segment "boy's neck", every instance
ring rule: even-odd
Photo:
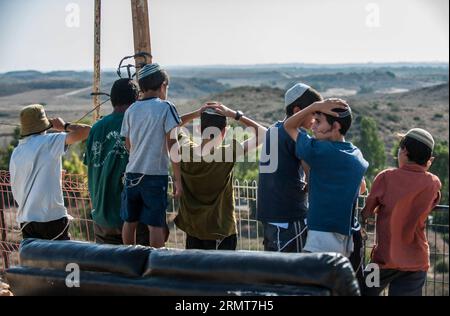
[[[340,135],[333,135],[329,137],[318,139],[320,140],[334,142],[345,142],[346,140],[345,141],[345,136],[338,134]]]
[[[149,91],[143,92],[142,97],[142,99],[154,98],[157,97],[155,98],[160,98],[160,92],[159,90],[155,91],[151,90],[147,90]]]
[[[114,114],[119,113],[126,113],[124,112],[128,109],[129,105],[121,105],[117,106],[113,108],[113,112]]]

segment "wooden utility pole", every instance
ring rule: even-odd
[[[96,93],[100,92],[100,54],[101,32],[101,0],[95,0],[95,12],[94,35],[94,73],[93,88],[93,92]],[[93,95],[93,107],[97,109],[93,113],[93,118],[94,122],[98,120],[100,116],[100,108],[98,107],[100,103],[100,95]]]
[[[150,29],[149,23],[148,4],[148,0],[131,0],[132,11],[133,29],[134,45],[135,53],[146,53],[151,54]],[[146,61],[143,57],[137,57],[135,59],[136,71],[137,75],[139,68],[138,70],[140,64]],[[152,61],[151,57],[147,57],[147,63],[151,63]]]

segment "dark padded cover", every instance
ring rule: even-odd
[[[150,255],[150,259],[144,276],[162,276],[180,278],[189,278],[193,280],[209,280],[213,282],[233,282],[247,284],[276,284],[307,285],[323,287],[330,289],[332,295],[360,295],[359,288],[351,264],[347,258],[342,255],[335,253],[294,254],[270,252],[238,251],[219,251],[186,250],[182,251],[153,251]]]
[[[148,257],[153,248],[138,246],[120,246],[99,244],[75,241],[54,241],[35,239],[25,239],[21,244],[19,249],[21,265],[29,267],[65,270],[68,263],[75,263],[79,265],[81,270],[90,271],[101,271],[122,274],[128,276],[138,277],[142,275],[144,269],[147,265]]]
[[[288,254],[271,252],[153,249],[148,247],[103,245],[72,241],[53,241],[29,239],[22,242],[20,249],[21,266],[7,269],[7,278],[15,295],[208,295],[360,295],[351,265],[346,257],[332,253],[328,254]],[[67,263],[76,263],[80,266],[81,288],[67,288],[64,280],[70,272],[65,271]]]
[[[324,288],[308,286],[274,285],[258,285],[217,282],[195,281],[164,277],[138,278],[139,279],[129,278],[117,275],[93,272],[81,272],[80,277],[80,287],[74,287],[70,288],[65,285],[65,280],[67,273],[57,270],[43,270],[34,268],[18,267],[8,268],[7,279],[14,294],[18,296],[29,295],[49,296],[88,295],[143,296],[147,295],[168,296],[272,296],[276,295],[289,296],[330,296],[330,291]]]

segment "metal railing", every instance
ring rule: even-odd
[[[448,213],[448,206],[440,206],[435,208],[429,217],[427,228],[427,235],[430,246],[430,257],[431,265],[424,290],[424,295],[435,296],[449,295],[448,285],[449,281],[448,273],[449,267],[448,240],[449,232]],[[261,223],[255,219],[256,210],[257,188],[256,180],[251,182],[245,181],[241,182],[234,180],[234,186],[238,239],[237,249],[244,250],[262,251],[263,232]],[[85,176],[63,174],[63,192],[66,206],[69,213],[73,218],[70,228],[70,232],[72,240],[94,241],[93,224],[90,214],[92,208],[87,187],[87,180]],[[18,249],[21,238],[20,230],[16,220],[17,209],[11,191],[8,171],[0,171],[0,273],[10,266],[18,264]],[[177,213],[177,202],[171,199],[168,208],[167,215],[170,231],[170,235],[166,246],[170,248],[184,248],[185,233],[176,227],[173,221]],[[365,242],[365,262],[369,261],[371,249],[375,243],[375,219],[372,219],[366,227],[368,238]],[[364,206],[365,197],[361,196],[358,202],[358,211]],[[169,192],[172,188],[173,183],[169,182]]]

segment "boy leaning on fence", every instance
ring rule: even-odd
[[[120,134],[125,137],[126,145],[130,153],[126,171],[121,214],[124,224],[122,232],[124,244],[134,244],[136,228],[139,222],[148,225],[150,232],[150,246],[159,248],[164,246],[167,237],[166,210],[168,203],[167,199],[169,156],[169,150],[178,152],[178,140],[170,137],[171,131],[179,126],[181,120],[174,105],[167,100],[169,81],[168,74],[157,64],[147,64],[139,72],[139,86],[142,93],[141,99],[132,104],[125,113]],[[182,192],[179,163],[172,161],[174,176],[174,198],[180,197]]]
[[[20,133],[21,139],[12,154],[9,167],[12,192],[18,206],[17,220],[20,225],[23,238],[33,238],[57,240],[65,240],[70,239],[69,232],[69,217],[64,202],[62,188],[62,157],[66,152],[69,145],[85,140],[88,136],[91,126],[80,124],[74,124],[64,121],[60,118],[48,119],[42,105],[35,104],[24,107],[20,113]],[[58,132],[54,133],[46,133],[51,128]]]
[[[367,161],[363,157],[361,151],[351,143],[345,141],[345,136],[351,125],[352,119],[351,109],[344,101],[337,99],[330,99],[316,102],[291,117],[284,122],[284,127],[292,139],[296,141],[296,155],[310,166],[309,185],[309,208],[307,217],[308,233],[304,251],[311,252],[337,252],[349,257],[354,250],[352,234],[353,234],[354,206],[359,194],[361,184],[368,165]],[[310,137],[306,132],[297,128],[312,114],[314,114],[314,122],[312,128],[314,138]]]
[[[424,129],[415,128],[402,135],[398,154],[398,168],[384,170],[376,176],[362,213],[364,220],[377,213],[376,224],[376,244],[372,252],[371,262],[377,264],[380,269],[379,284],[372,286],[367,285],[364,289],[363,294],[368,295],[378,295],[389,285],[389,296],[421,296],[430,263],[429,257],[430,253],[425,231],[426,223],[429,214],[438,203],[440,199],[441,182],[438,177],[428,172],[433,160],[432,154],[434,147],[434,141],[432,135]]]

